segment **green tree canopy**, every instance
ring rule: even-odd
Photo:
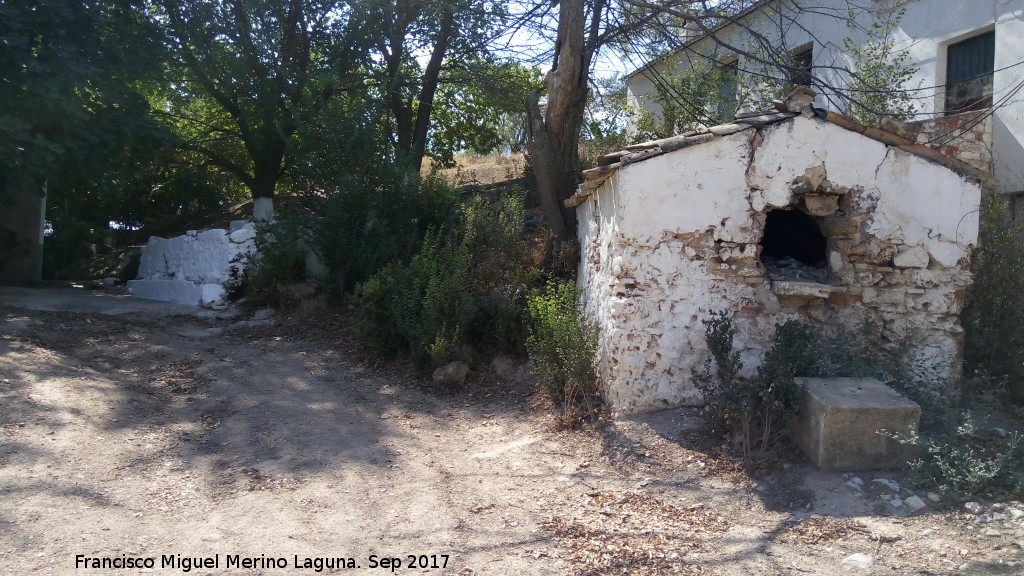
[[[149,30],[138,17],[130,1],[31,0],[0,3],[0,101],[5,102],[0,114],[0,191],[28,180],[52,182],[51,188],[78,186],[101,177],[116,163],[110,161],[125,151],[143,145],[142,139],[156,137],[157,127],[148,118],[146,102],[137,91],[138,83],[156,76],[160,57],[149,40]]]
[[[184,146],[243,182],[254,198],[272,198],[283,176],[295,161],[293,141],[303,125],[319,122],[327,103],[338,94],[360,88],[359,72],[369,58],[364,14],[359,6],[334,0],[155,0],[149,17],[162,29],[165,46],[170,55],[172,82],[167,86],[165,112],[184,140]]]
[[[418,171],[429,146],[443,155],[445,146],[435,144],[440,132],[434,132],[435,146],[430,146],[432,116],[440,112],[434,102],[440,90],[445,91],[444,98],[447,104],[455,103],[454,92],[459,85],[466,86],[465,71],[475,66],[476,73],[498,73],[485,81],[497,81],[508,76],[509,69],[482,66],[487,60],[490,43],[503,32],[506,18],[505,2],[500,1],[478,0],[439,1],[429,0],[390,0],[371,4],[369,21],[374,22],[375,54],[380,61],[374,73],[382,99],[386,105],[383,128],[396,155],[414,171]],[[479,101],[481,83],[467,90],[462,102]]]

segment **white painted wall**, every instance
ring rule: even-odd
[[[899,47],[910,51],[910,64],[919,69],[910,87],[923,89],[915,93],[921,114],[942,113],[947,46],[984,31],[995,29],[994,100],[998,105],[993,116],[993,169],[1005,192],[1024,191],[1024,87],[1024,14],[1024,0],[908,0],[905,4],[906,11],[896,35]],[[814,42],[814,66],[819,67],[815,74],[827,84],[843,85],[838,74],[827,69],[831,66],[847,66],[848,58],[843,49],[843,39],[852,35],[843,19],[849,6],[867,7],[892,5],[892,0],[813,0],[814,11],[799,14],[780,31],[764,15],[754,14],[747,20],[771,39],[774,45],[794,49],[808,42]],[[653,72],[641,70],[629,78],[628,97],[630,105],[658,113],[659,107],[644,98],[653,87]],[[692,45],[689,54],[679,53],[667,57],[653,67],[666,74],[689,59],[715,54],[722,48],[705,38]],[[747,46],[749,34],[736,27],[720,32],[723,42],[736,46]],[[820,106],[843,112],[828,93],[823,93],[816,102]],[[754,65],[741,56],[739,65],[740,71],[753,69]],[[773,9],[783,11],[790,0],[772,4]]]
[[[962,335],[958,315],[968,280],[967,259],[977,237],[980,187],[943,167],[815,118],[798,117],[755,131],[751,129],[622,167],[577,208],[581,254],[580,278],[587,317],[599,327],[600,374],[607,402],[617,411],[627,413],[702,401],[691,379],[691,368],[701,366],[708,354],[701,321],[718,309],[736,313],[737,341],[748,376],[753,374],[778,324],[793,317],[823,323],[842,318],[854,323],[870,310],[894,337],[912,340],[922,358],[952,378],[959,369]],[[818,301],[796,305],[774,291],[757,259],[766,210],[789,206],[794,199],[788,188],[793,178],[816,166],[824,166],[829,180],[838,186],[864,188],[851,212],[868,213],[856,237],[860,245],[882,246],[896,256],[876,265],[857,264],[838,252],[832,259],[833,284],[848,297],[844,302]]]
[[[244,270],[247,256],[253,251],[256,232],[251,222],[232,222],[232,230],[212,229],[200,232],[190,231],[184,235],[172,238],[151,237],[147,245],[142,248],[138,278],[128,282],[129,291],[137,297],[208,307],[220,307],[226,305],[226,284],[231,280],[232,268],[240,275]]]

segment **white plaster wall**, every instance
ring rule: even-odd
[[[717,215],[719,220],[730,219],[730,225],[723,227],[730,235],[749,223],[745,173],[751,150],[752,129],[723,138],[719,138],[700,146],[704,155],[698,164],[686,154],[665,154],[640,163],[627,166],[619,171],[620,194],[631,201],[617,205],[617,217],[620,234],[633,242],[651,246],[661,243],[667,234],[700,231],[707,228],[711,215]]]
[[[692,382],[691,370],[702,365],[707,353],[702,322],[712,310],[732,310],[738,330],[736,343],[748,376],[754,373],[778,323],[797,317],[824,322],[835,321],[835,312],[852,323],[862,319],[866,308],[877,314],[893,339],[913,339],[922,354],[952,374],[960,355],[962,331],[957,318],[967,280],[966,258],[977,237],[977,216],[980,188],[942,167],[817,119],[799,117],[761,130],[762,142],[755,146],[753,129],[624,166],[578,208],[581,261],[580,280],[586,314],[600,329],[600,373],[607,401],[616,411],[628,413],[702,401]],[[866,231],[896,246],[900,264],[887,263],[888,280],[882,283],[867,272],[854,272],[853,263],[841,263],[839,272],[858,287],[856,304],[846,308],[817,304],[801,311],[785,305],[765,281],[756,253],[763,228],[763,210],[789,204],[788,184],[807,169],[824,164],[829,180],[840,186],[863,186],[862,201],[875,206]]]
[[[244,269],[246,256],[254,249],[255,230],[251,222],[233,224],[232,230],[212,229],[200,232],[190,231],[182,236],[168,239],[152,236],[147,245],[142,247],[138,280],[128,281],[129,292],[139,297],[193,305],[217,307],[225,304],[226,291],[224,286],[231,278],[232,268],[241,273]]]
[[[943,268],[953,268],[960,260],[969,257],[968,247],[975,243],[979,232],[980,197],[972,192],[974,186],[950,170],[936,170],[933,163],[897,149],[891,149],[877,172],[876,186],[879,193],[875,216],[869,223],[866,231],[875,237],[908,246],[919,246],[926,249],[931,259]]]
[[[1024,40],[1024,0],[911,0],[905,3],[906,11],[894,36],[898,48],[907,50],[911,56],[909,65],[919,69],[908,88],[919,89],[914,95],[920,114],[941,113],[943,107],[946,58],[946,50],[949,45],[979,33],[994,29],[996,38],[994,85],[996,108],[993,115],[993,154],[994,174],[1006,192],[1024,191],[1024,88]],[[766,17],[752,16],[749,20],[775,45],[793,49],[813,40],[815,75],[828,85],[843,86],[842,78],[828,67],[848,66],[849,58],[843,47],[843,40],[852,35],[843,18],[848,7],[865,8],[893,3],[873,0],[814,0],[814,11],[799,14],[780,34],[779,26],[769,26]],[[644,96],[653,88],[652,72],[640,71],[629,78],[627,87],[630,104],[655,112],[660,110]],[[690,56],[679,54],[668,56],[653,67],[667,75],[696,54],[710,55],[721,49],[708,39],[691,45]],[[727,44],[744,47],[748,44],[748,34],[738,29],[729,29],[720,33]],[[816,105],[840,112],[836,102],[826,91],[816,101]],[[740,70],[752,70],[757,66],[740,56]],[[866,36],[853,34],[856,42],[863,42]],[[860,24],[867,25],[867,20],[861,17]]]
[[[886,158],[887,149],[885,145],[829,123],[799,118],[792,122],[784,122],[769,126],[763,131],[764,141],[757,151],[748,181],[750,186],[759,190],[754,206],[755,210],[762,210],[764,205],[773,206],[787,205],[790,201],[789,184],[811,166],[823,165],[830,181],[837,185],[851,187],[874,181],[877,170]],[[794,162],[796,158],[805,159],[812,163]]]
[[[707,144],[624,167],[580,208],[579,221],[584,263],[580,277],[587,316],[600,327],[601,376],[609,403],[617,410],[630,412],[700,401],[700,396],[689,382],[689,367],[702,362],[705,345],[700,321],[708,311],[729,308],[733,302],[753,299],[753,287],[722,282],[695,250],[676,239],[677,234],[707,235],[708,250],[718,241],[750,241],[755,229],[750,217],[745,173],[751,150],[753,130],[714,140]]]

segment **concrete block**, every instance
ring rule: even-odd
[[[916,433],[921,413],[920,407],[877,380],[868,378],[797,378],[806,388],[804,403],[800,414],[790,431],[791,438],[820,470],[853,470],[903,467],[914,454],[913,447],[904,445],[877,431],[881,430],[902,435]]]

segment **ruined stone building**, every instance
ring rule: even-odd
[[[969,254],[978,237],[978,208],[986,175],[917,143],[914,133],[899,135],[860,126],[838,115],[811,109],[808,94],[788,101],[790,111],[746,114],[731,123],[663,140],[642,143],[601,158],[599,167],[584,172],[585,181],[567,204],[577,208],[581,249],[580,277],[586,314],[599,328],[599,370],[607,401],[617,412],[634,412],[701,401],[690,372],[708,357],[702,321],[713,311],[727,310],[735,313],[736,344],[748,373],[753,373],[769,345],[777,323],[799,318],[817,325],[853,324],[870,316],[890,343],[910,343],[910,352],[945,378],[957,378],[961,365],[963,332],[959,319],[969,278]]]

